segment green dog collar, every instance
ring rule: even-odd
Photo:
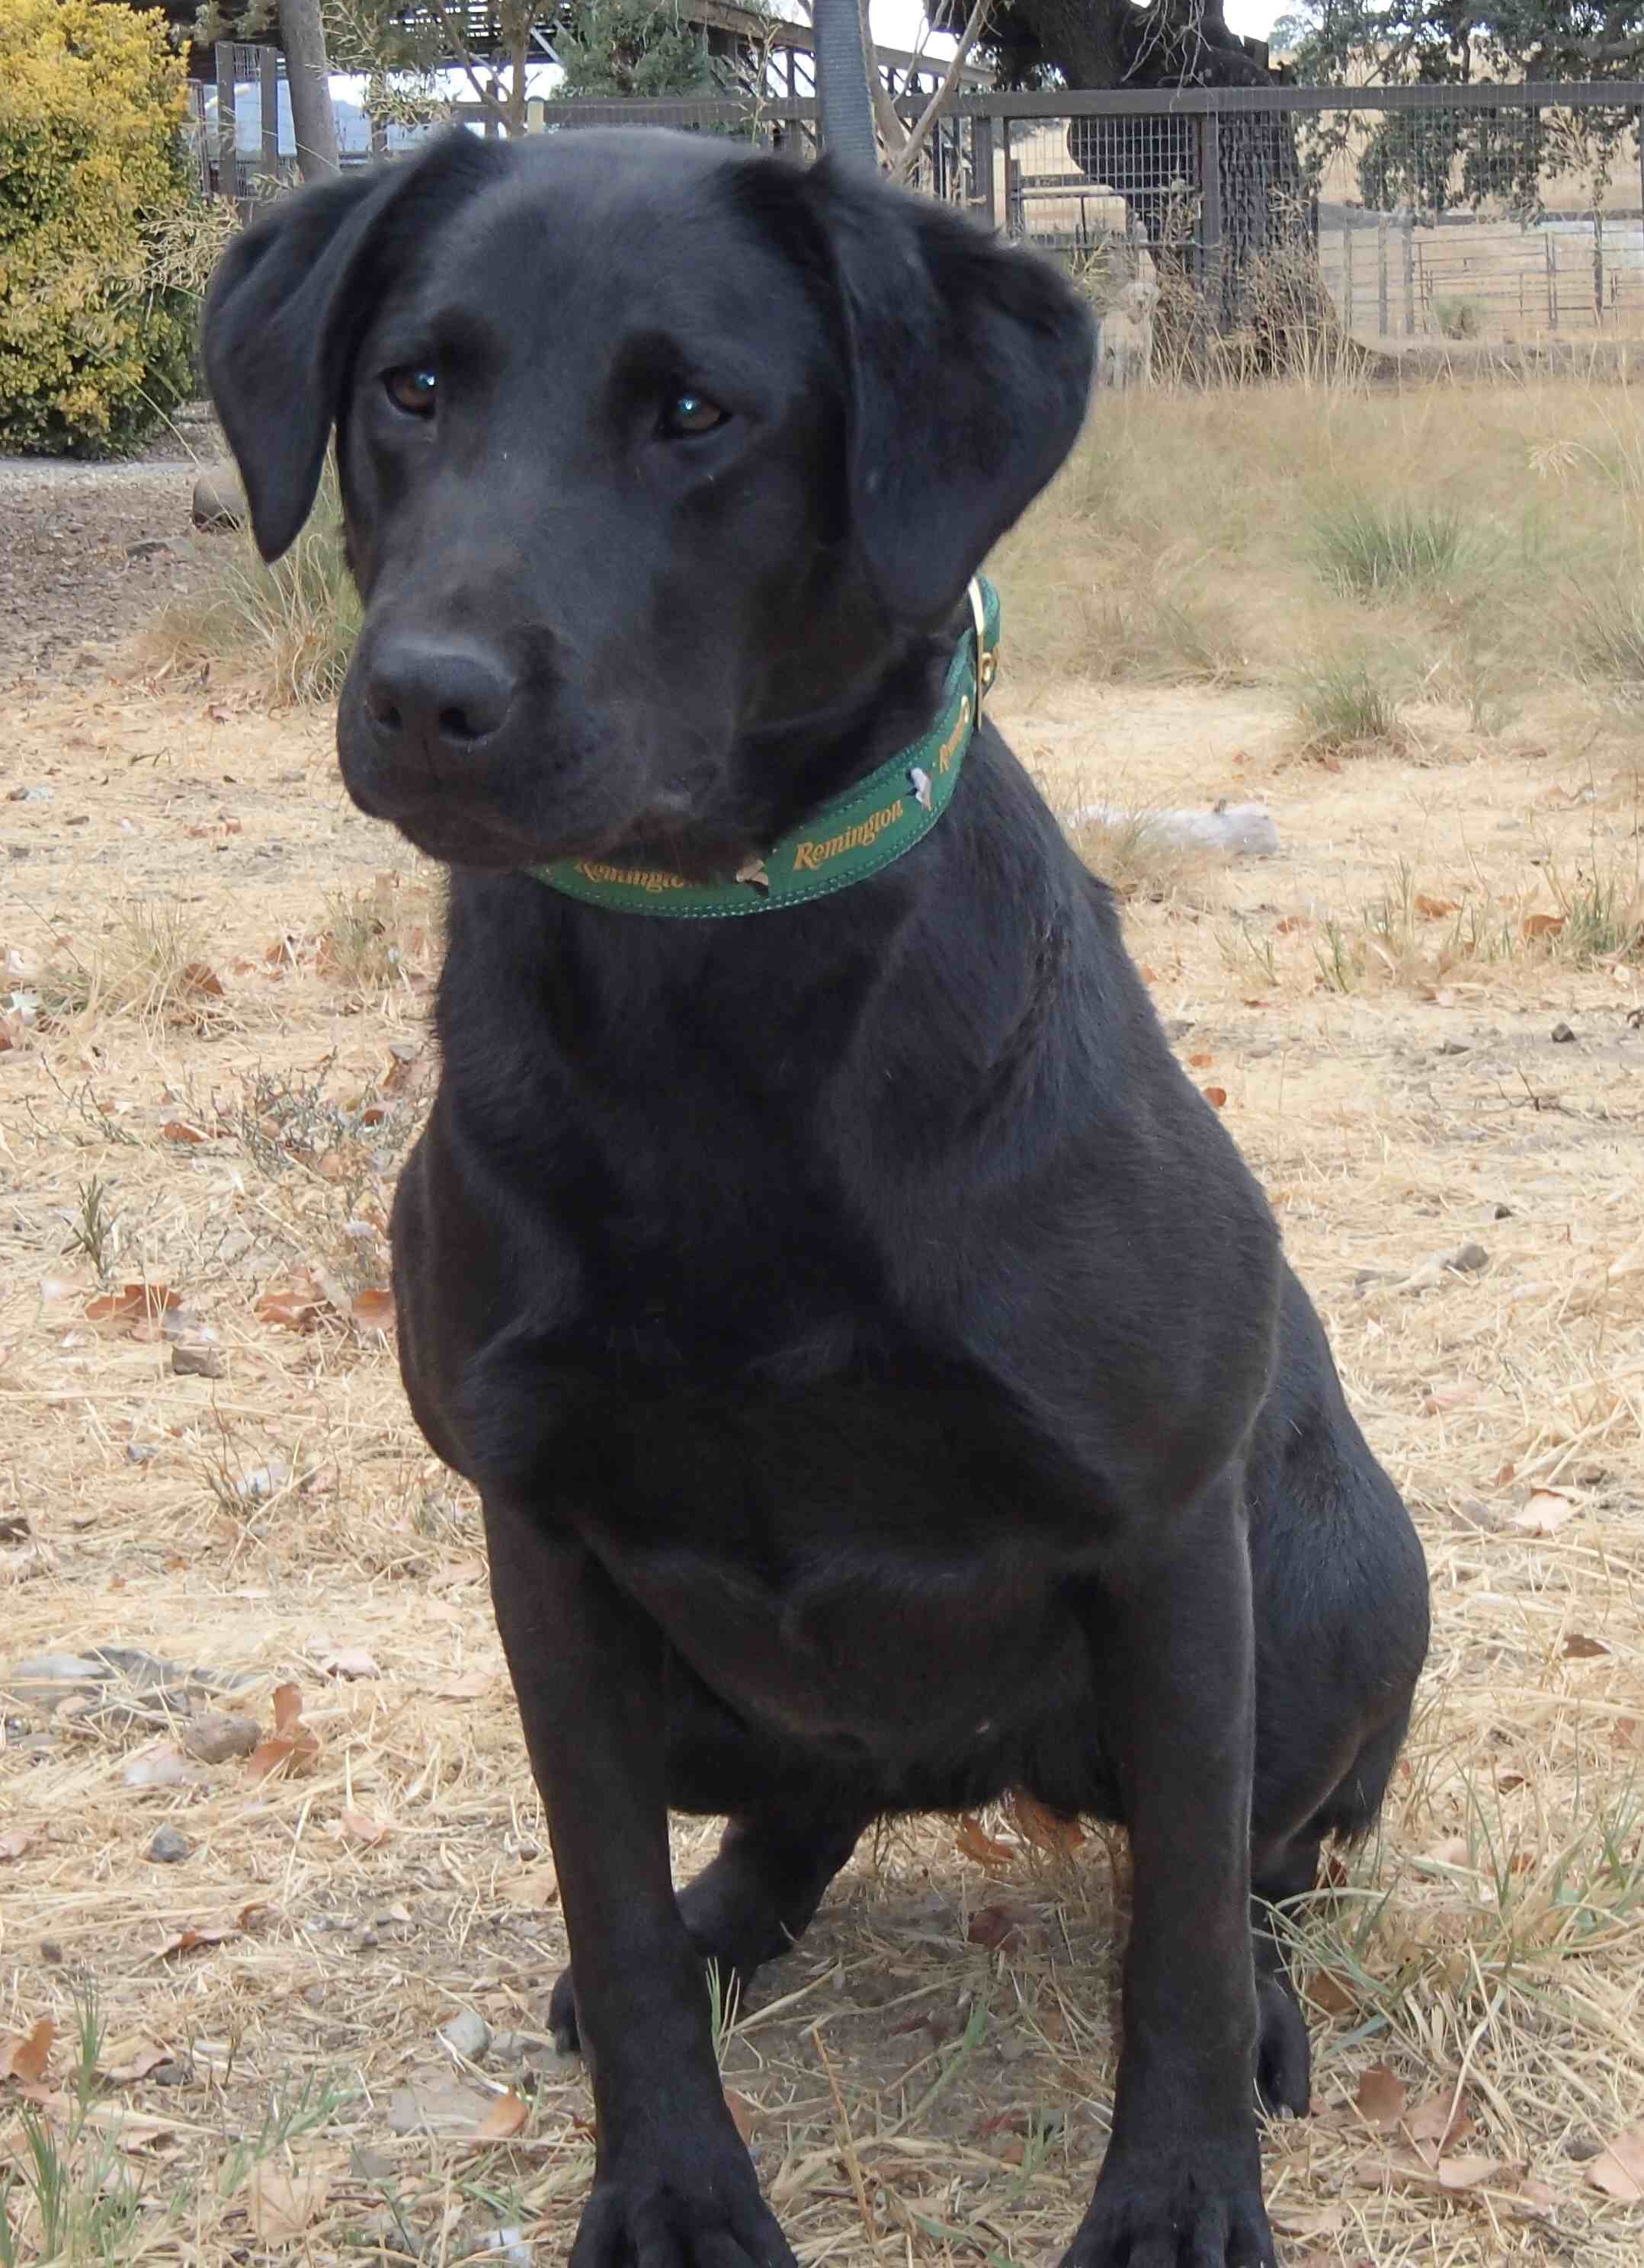
[[[748,858],[733,880],[698,885],[665,870],[620,866],[593,859],[568,859],[527,870],[537,880],[575,899],[611,909],[671,918],[726,918],[800,904],[847,887],[892,864],[929,832],[951,799],[984,697],[996,673],[1000,618],[998,593],[984,578],[969,586],[976,631],[961,640],[947,673],[937,719],[927,733],[844,794],[827,803],[762,856]]]

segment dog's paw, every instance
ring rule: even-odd
[[[1287,1977],[1267,1973],[1257,1977],[1258,2042],[1257,2058],[1257,2095],[1263,2109],[1270,2117],[1305,2117],[1310,2106],[1310,2043],[1304,2016]]]
[[[792,2251],[763,2196],[745,2150],[713,2141],[697,2148],[675,2147],[660,2156],[653,2148],[617,2161],[595,2179],[570,2257],[570,2268],[797,2268]]]
[[[1273,2242],[1260,2192],[1258,2173],[1219,2178],[1215,2152],[1202,2155],[1154,2159],[1134,2156],[1128,2166],[1108,2161],[1089,2209],[1064,2259],[1061,2268],[1277,2268]]]

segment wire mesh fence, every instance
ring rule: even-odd
[[[1644,336],[1644,180],[1639,130],[1644,82],[1506,85],[965,93],[925,143],[914,185],[976,212],[993,226],[1087,266],[1107,264],[1116,293],[1154,274],[1191,295],[1205,328],[1225,336],[1251,320],[1252,282],[1279,264],[1327,300],[1347,335],[1394,350],[1425,341],[1518,343]],[[775,73],[715,99],[532,101],[530,131],[649,124],[732,136],[807,160],[818,152],[816,104]],[[243,196],[248,173],[282,169],[269,123],[285,91],[272,85],[265,49],[237,48],[219,51],[218,114],[235,109],[237,135],[208,136],[218,185]],[[897,106],[905,122],[918,114],[918,96]]]

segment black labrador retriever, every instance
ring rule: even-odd
[[[1405,1511],[1346,1408],[1323,1335],[1249,1171],[1167,1047],[1113,909],[991,724],[971,732],[988,635],[966,593],[977,563],[1061,463],[1085,415],[1093,345],[1082,303],[1053,269],[945,210],[824,164],[807,170],[706,137],[578,130],[512,147],[453,136],[411,164],[333,181],[282,202],[225,256],[205,327],[209,377],[269,557],[298,534],[335,424],[350,558],[366,610],[338,722],[348,790],[451,870],[439,1097],[399,1189],[394,1230],[404,1381],[428,1441],[482,1491],[497,1612],[549,1828],[574,1961],[552,2019],[592,2059],[599,2157],[575,2268],[747,2268],[790,2262],[716,2077],[704,1957],[743,1980],[793,1944],[870,1822],[1026,1792],[1053,1811],[1124,1822],[1135,1883],[1110,2148],[1068,2259],[1080,2268],[1254,2268],[1271,2260],[1255,2110],[1308,2108],[1309,2046],[1271,1912],[1314,1886],[1323,1838],[1362,1836],[1382,1799],[1427,1645],[1425,1567]],[[667,1810],[729,1815],[719,1856],[676,1895]]]

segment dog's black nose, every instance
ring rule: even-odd
[[[503,725],[515,696],[515,680],[498,658],[477,647],[405,637],[385,644],[374,658],[365,686],[365,705],[374,732],[381,741],[419,741],[425,746],[461,752],[487,739]]]

